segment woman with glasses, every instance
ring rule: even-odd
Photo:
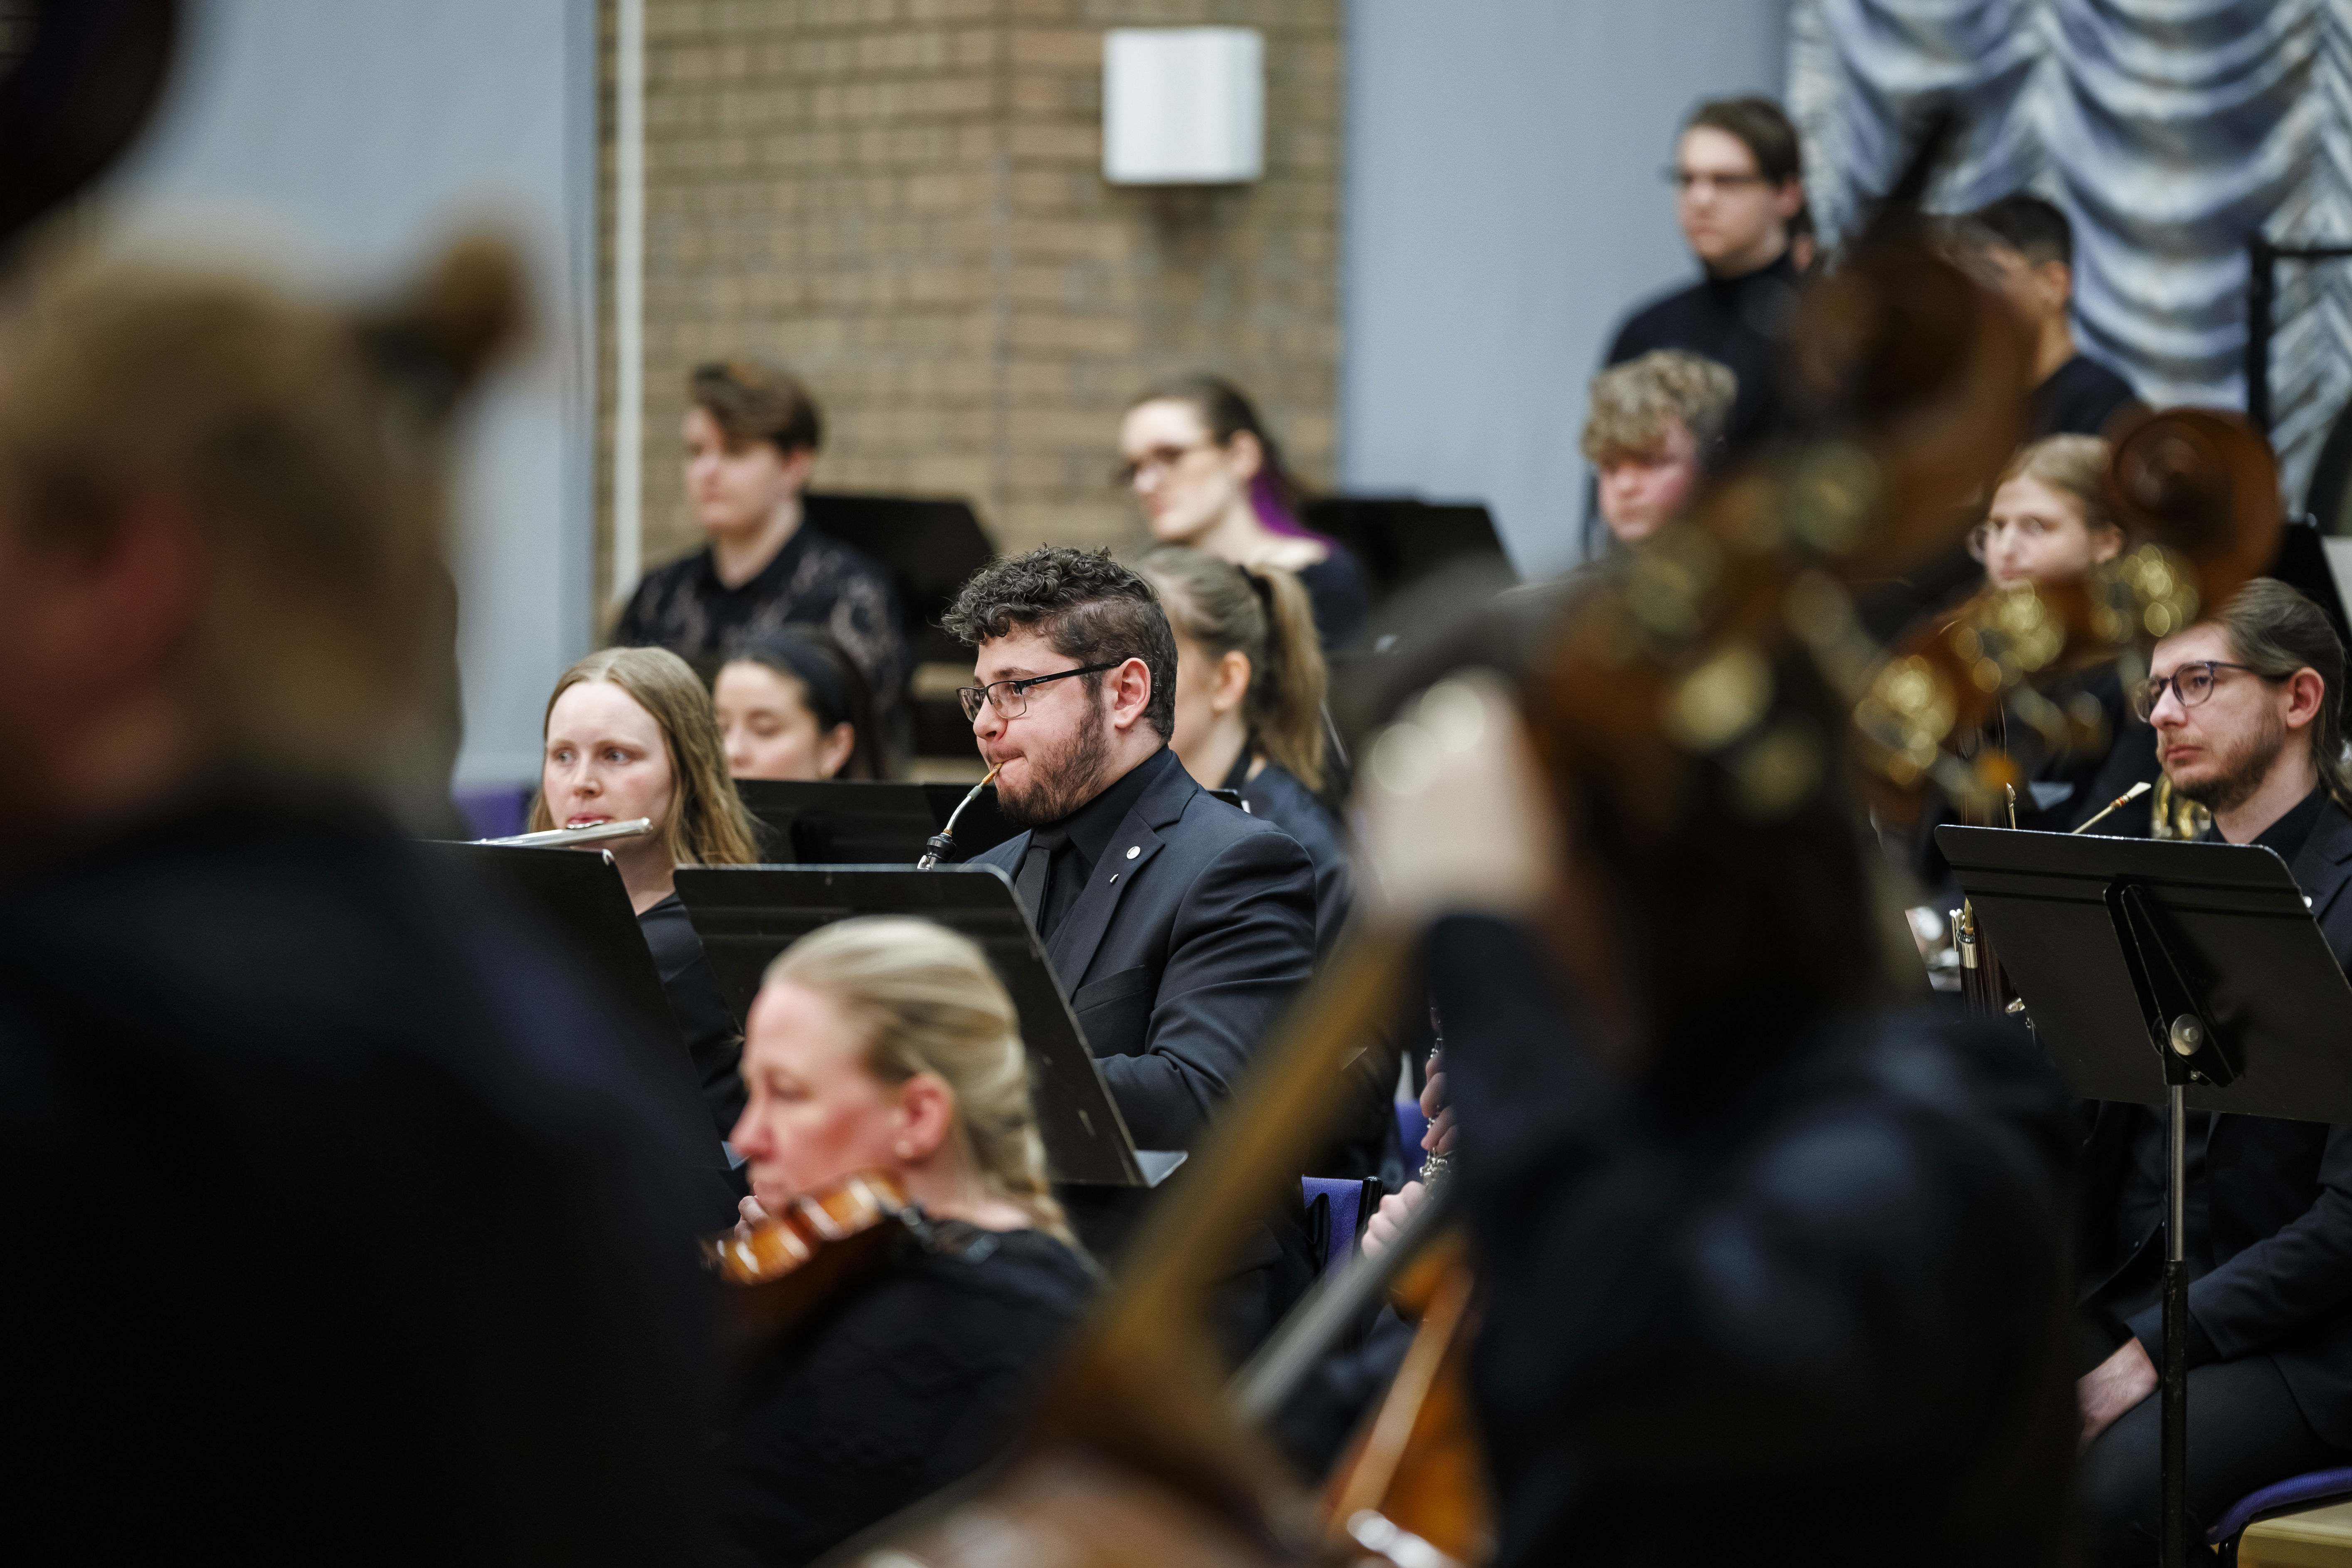
[[[1192,545],[1245,568],[1274,567],[1291,572],[1307,589],[1323,648],[1345,647],[1360,633],[1369,611],[1369,584],[1360,562],[1340,542],[1306,529],[1297,515],[1307,496],[1251,401],[1237,386],[1216,376],[1196,375],[1166,384],[1140,396],[1125,413],[1118,434],[1122,460],[1114,479],[1136,496],[1155,538],[1163,542]]]

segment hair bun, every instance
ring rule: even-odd
[[[457,238],[389,302],[355,314],[352,330],[365,354],[387,380],[406,384],[433,414],[444,414],[473,388],[490,365],[522,334],[527,308],[521,267],[513,245],[484,233]]]

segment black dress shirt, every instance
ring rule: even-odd
[[[1066,1331],[1083,1310],[1097,1283],[1092,1269],[1067,1247],[1040,1231],[987,1232],[951,1221],[934,1226],[941,1245],[931,1252],[904,1241],[878,1274],[840,1292],[821,1316],[751,1364],[740,1386],[723,1462],[723,1510],[739,1561],[778,1565],[806,1563],[856,1533],[981,1468],[1003,1448]]]
[[[2103,436],[2118,415],[2139,403],[2136,392],[2121,375],[2099,362],[2077,353],[2029,395],[2026,438],[2030,441],[2061,434]]]
[[[1723,432],[1727,445],[1734,448],[1780,433],[1784,418],[1778,377],[1779,347],[1793,313],[1800,279],[1786,253],[1762,268],[1734,277],[1706,276],[1699,281],[1642,307],[1620,328],[1608,352],[1606,364],[1617,365],[1658,349],[1685,350],[1727,365],[1738,379],[1737,398]]]
[[[1038,929],[1040,937],[1051,941],[1087,886],[1121,822],[1154,780],[1181,764],[1171,749],[1163,747],[1113,783],[1067,818],[1033,830],[1031,847],[1025,854],[1020,883],[1026,885],[1030,856],[1050,855]]]
[[[794,624],[820,626],[830,632],[866,676],[878,710],[898,704],[910,670],[910,655],[897,593],[884,569],[864,554],[803,521],[761,572],[734,588],[720,582],[709,546],[650,572],[640,583],[614,633],[616,646],[662,646],[704,667],[714,663],[737,643]]]

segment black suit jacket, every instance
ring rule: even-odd
[[[1046,946],[1047,953],[1137,1144],[1146,1148],[1184,1149],[1233,1086],[1266,1031],[1309,973],[1316,952],[1315,874],[1305,851],[1282,830],[1214,798],[1179,766],[1166,769],[1129,812],[1077,901]],[[1024,833],[973,858],[1017,876],[1032,836]]]
[[[2221,1113],[2211,1118],[2203,1179],[2214,1268],[2189,1286],[2193,1363],[2272,1354],[2313,1429],[2331,1444],[2352,1447],[2352,1127]],[[2142,1203],[2128,1218],[2132,1242],[2122,1237],[2117,1207],[2125,1203],[2132,1132],[2147,1108],[2110,1102],[2090,1106],[2079,1226],[2082,1298],[2088,1302],[2152,1240],[2162,1222],[2161,1203]],[[2291,868],[2339,963],[2352,964],[2352,818],[2331,804],[2324,808]],[[2149,1309],[2126,1324],[2147,1345],[2160,1346],[2160,1309]]]

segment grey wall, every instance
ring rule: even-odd
[[[1349,0],[1339,474],[1347,489],[1486,500],[1523,572],[1549,574],[1577,559],[1586,474],[1578,448],[1586,388],[1615,322],[1634,301],[1696,277],[1661,179],[1680,119],[1697,99],[1743,91],[1781,92],[1787,0]]]
[[[131,242],[142,249],[262,259],[300,285],[346,291],[398,279],[460,223],[488,220],[520,243],[530,270],[539,321],[533,349],[493,387],[472,430],[451,561],[461,592],[460,650],[468,724],[460,782],[536,780],[541,710],[556,674],[588,646],[593,536],[595,0],[206,0],[194,8],[188,45],[158,120],[110,191]]]

